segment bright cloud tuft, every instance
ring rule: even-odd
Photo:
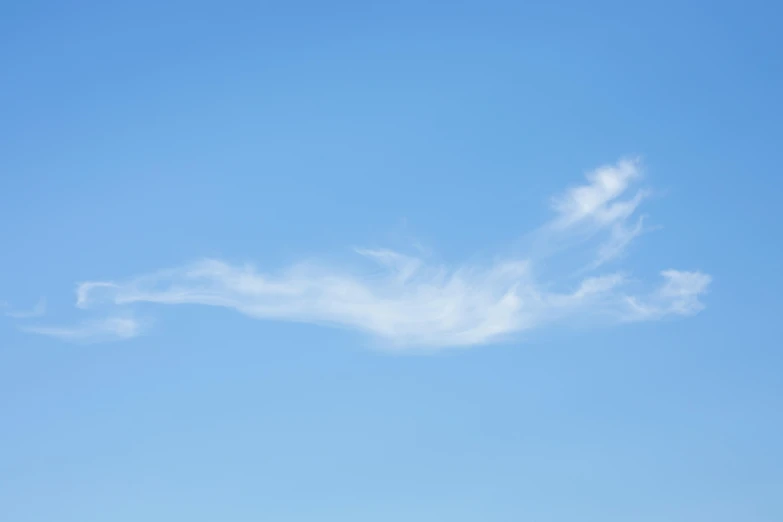
[[[560,227],[567,227],[586,222],[590,222],[600,225],[605,225],[624,220],[634,212],[646,195],[645,191],[637,191],[631,198],[621,199],[631,184],[641,178],[641,172],[638,160],[623,159],[614,165],[603,166],[587,174],[588,184],[571,188],[553,200],[553,208],[560,215],[555,223]]]

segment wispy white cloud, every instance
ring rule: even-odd
[[[570,291],[547,291],[547,285],[534,280],[527,263],[519,261],[497,262],[485,267],[463,267],[426,266],[422,260],[410,258],[401,269],[396,265],[379,277],[367,278],[357,274],[304,265],[293,267],[279,274],[263,274],[248,266],[239,266],[216,260],[205,260],[184,267],[105,286],[80,286],[83,307],[140,303],[175,304],[196,304],[229,308],[255,318],[334,324],[365,331],[399,346],[454,346],[480,344],[500,339],[511,334],[577,316],[608,317],[619,321],[652,319],[668,315],[689,315],[700,308],[699,297],[707,287],[709,277],[699,273],[663,271],[664,284],[646,293],[634,296],[625,292],[626,278],[619,274],[586,278]],[[90,289],[104,290],[95,296]]]
[[[6,316],[11,318],[20,319],[34,318],[43,316],[46,312],[46,298],[41,298],[31,310],[9,310],[5,312]],[[9,307],[7,303],[2,303],[2,308],[7,308]]]
[[[623,159],[615,164],[601,166],[587,174],[587,184],[569,188],[564,193],[553,198],[553,208],[558,214],[555,225],[561,228],[569,227],[585,223],[601,225],[611,224],[628,218],[635,211],[646,195],[645,191],[639,190],[629,197],[625,195],[631,185],[642,177],[639,159]]]
[[[27,326],[20,328],[24,331],[76,342],[98,342],[129,339],[138,336],[141,332],[141,324],[135,319],[128,316],[118,316],[94,320],[89,320],[75,326],[62,327],[42,326]]]
[[[599,245],[595,261],[589,266],[594,269],[622,255],[630,243],[640,235],[644,230],[644,218],[640,217],[634,223],[630,224],[623,222],[614,223],[611,227],[608,239]]]
[[[671,314],[685,316],[694,315],[702,310],[704,306],[699,297],[707,291],[712,279],[709,275],[699,272],[686,272],[674,270],[666,270],[661,273],[664,279],[664,283],[646,300],[642,301],[632,295],[627,297],[628,302],[631,306],[631,311],[628,320],[645,320],[658,319]]]
[[[119,281],[88,281],[77,286],[77,306],[84,309],[131,306],[140,302],[164,305],[191,304],[228,308],[257,319],[296,321],[340,326],[363,331],[398,348],[464,346],[493,342],[524,331],[554,325],[567,325],[574,321],[615,322],[654,320],[669,316],[689,316],[704,308],[700,299],[709,286],[711,276],[698,272],[664,270],[658,284],[644,285],[620,272],[589,274],[608,261],[618,258],[643,230],[642,219],[634,215],[646,196],[645,190],[633,188],[642,177],[638,160],[625,160],[588,172],[586,184],[570,188],[552,200],[555,217],[539,229],[539,237],[560,244],[565,237],[578,239],[560,256],[567,261],[584,253],[594,260],[581,267],[582,280],[572,280],[567,270],[543,279],[541,269],[556,265],[551,258],[531,255],[496,259],[488,262],[448,265],[386,249],[355,249],[359,255],[376,266],[376,270],[330,266],[316,263],[299,263],[275,272],[263,272],[250,265],[241,265],[209,258],[176,268]],[[40,328],[29,330],[70,340],[99,337],[127,338],[138,334],[139,326],[134,320],[113,318],[73,328]]]
[[[557,215],[543,230],[548,240],[554,237],[575,237],[581,240],[602,235],[605,236],[594,252],[594,261],[584,268],[594,269],[621,256],[634,239],[641,235],[645,230],[643,226],[643,216],[635,217],[636,211],[648,196],[650,192],[643,188],[633,188],[643,177],[640,159],[622,159],[615,164],[602,166],[586,174],[587,183],[569,188],[563,193],[552,198],[552,207]]]

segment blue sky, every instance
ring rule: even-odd
[[[780,8],[771,2],[660,2],[639,7],[620,2],[313,3],[48,3],[0,4],[0,143],[0,454],[0,519],[12,522],[337,520],[345,521],[777,521],[783,519],[783,363],[777,326],[783,282],[778,267],[781,181],[777,161],[783,130]]]

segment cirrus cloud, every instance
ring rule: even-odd
[[[523,331],[587,319],[599,323],[648,321],[670,316],[691,316],[704,308],[701,298],[708,288],[712,277],[699,271],[661,270],[658,281],[647,285],[629,277],[626,270],[597,274],[595,270],[618,258],[643,231],[642,217],[636,215],[648,192],[635,187],[643,177],[638,160],[627,159],[588,172],[586,183],[570,188],[552,200],[553,219],[538,229],[539,235],[556,243],[564,237],[580,237],[577,248],[593,260],[581,268],[582,278],[574,281],[569,271],[543,280],[538,269],[552,261],[546,256],[519,256],[478,263],[449,265],[386,249],[356,249],[357,254],[381,269],[380,273],[314,263],[299,263],[271,273],[218,259],[205,259],[172,269],[116,281],[88,281],[77,285],[77,306],[84,309],[126,308],[141,303],[164,305],[191,304],[232,309],[252,318],[335,325],[365,332],[398,348],[468,346],[498,341]],[[69,339],[82,339],[90,336],[129,338],[141,331],[132,319],[111,319],[70,329],[38,327],[27,331]],[[567,250],[558,254],[567,258],[575,253]]]

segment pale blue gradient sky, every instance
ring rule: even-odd
[[[779,336],[781,181],[777,161],[783,137],[781,8],[773,2],[662,2],[636,7],[624,2],[317,3],[313,2],[137,2],[120,7],[101,2],[0,2],[0,253],[0,520],[12,522],[327,521],[569,521],[771,522],[783,519],[783,358]],[[564,229],[569,189],[590,184],[585,173],[633,157],[640,176],[573,228]],[[389,249],[409,255],[393,274],[367,265],[353,248]],[[613,258],[597,264],[613,234],[632,231],[643,215],[642,232]],[[703,275],[675,291],[661,284],[661,270]],[[639,189],[646,196],[628,217],[607,212],[613,202],[630,201]],[[187,274],[203,258],[219,259],[196,284]],[[76,284],[109,281],[114,287],[92,287],[79,308]]]

